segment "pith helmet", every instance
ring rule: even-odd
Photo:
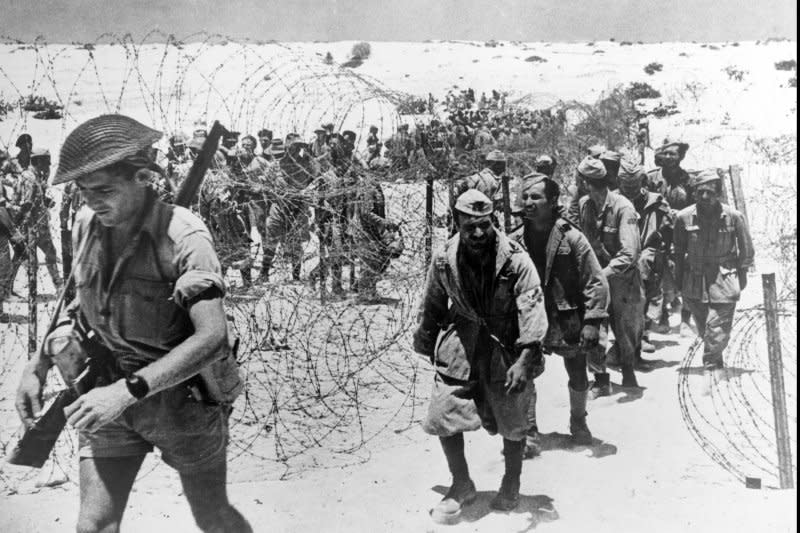
[[[66,138],[61,148],[58,168],[52,182],[54,185],[71,181],[82,175],[96,171],[135,155],[148,148],[162,137],[162,133],[150,128],[127,116],[116,114],[108,114],[93,118],[79,125]]]

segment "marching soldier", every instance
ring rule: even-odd
[[[543,347],[545,352],[561,355],[567,372],[570,407],[569,428],[574,444],[591,445],[592,435],[586,422],[586,409],[589,386],[587,371],[587,358],[599,349],[599,329],[607,316],[608,284],[590,244],[580,230],[561,217],[561,209],[558,203],[560,193],[558,183],[543,174],[533,173],[524,177],[518,191],[515,212],[523,216],[523,227],[511,234],[510,238],[526,247],[542,282],[548,321],[548,328]],[[540,453],[538,428],[536,420],[536,392],[534,388],[528,413],[529,426],[526,442],[526,456],[533,457]]]
[[[689,148],[689,144],[681,141],[665,138],[661,146],[655,149],[654,161],[657,168],[648,172],[646,186],[651,192],[655,192],[661,195],[675,212],[694,204],[693,192],[690,186],[690,174],[680,166]],[[674,270],[675,257],[669,257],[663,280],[663,293],[662,314],[659,322],[662,329],[668,329],[668,306],[679,301],[680,296],[676,289],[676,274]],[[691,314],[688,308],[684,306],[681,311],[681,332],[684,336],[693,330],[690,324]]]
[[[674,230],[677,288],[682,291],[684,300],[691,312],[704,343],[703,361],[706,379],[706,392],[710,391],[711,382],[724,367],[723,353],[729,341],[736,304],[747,283],[747,271],[753,263],[754,251],[748,228],[743,215],[729,206],[720,202],[721,180],[715,168],[701,172],[696,176],[692,193],[697,202],[678,212]]]
[[[608,190],[605,168],[600,160],[592,157],[587,157],[578,165],[578,174],[587,183],[588,195],[579,200],[581,228],[588,239],[599,261],[609,285],[610,303],[608,312],[610,325],[615,337],[616,357],[610,355],[610,361],[621,365],[623,387],[638,387],[633,365],[640,364],[641,341],[643,332],[644,302],[644,292],[638,267],[638,262],[641,249],[638,226],[638,216],[632,204],[623,196]],[[610,394],[609,374],[598,367],[593,387],[595,396],[602,396]]]
[[[433,259],[427,275],[420,322],[414,336],[414,351],[429,357],[435,368],[434,388],[428,413],[423,425],[425,432],[439,437],[453,480],[450,490],[432,512],[435,522],[448,523],[458,520],[463,507],[473,502],[477,494],[465,460],[463,432],[476,430],[483,426],[489,433],[502,435],[505,472],[499,491],[490,504],[492,508],[507,511],[515,508],[519,502],[520,479],[527,426],[527,411],[532,391],[530,384],[533,368],[541,362],[541,344],[548,329],[542,291],[536,269],[524,249],[494,228],[491,221],[492,201],[477,190],[469,190],[460,196],[456,203],[459,231]]]
[[[20,174],[15,187],[15,203],[17,207],[17,215],[16,225],[24,232],[32,229],[36,246],[44,252],[46,266],[57,292],[64,284],[58,270],[58,262],[56,250],[51,236],[49,210],[53,203],[45,191],[45,186],[49,178],[51,161],[49,151],[45,149],[34,149],[31,154],[29,167]],[[16,272],[11,272],[12,279],[16,277]]]
[[[217,257],[204,224],[187,209],[164,204],[136,175],[153,164],[150,148],[163,134],[123,115],[103,115],[84,122],[68,135],[61,150],[54,185],[75,180],[87,205],[76,217],[74,247],[76,251],[75,274],[77,296],[69,310],[95,334],[94,341],[106,348],[105,369],[86,392],[63,410],[68,423],[78,431],[80,502],[77,532],[118,531],[130,492],[146,454],[158,447],[162,460],[177,471],[197,526],[204,532],[234,531],[251,532],[251,526],[229,502],[226,488],[228,423],[231,405],[242,385],[229,343],[223,302],[225,286]],[[38,352],[25,368],[18,390],[16,408],[28,428],[41,408],[42,391],[55,347],[55,329],[45,342],[46,349]],[[192,395],[188,385],[200,381],[205,385],[202,401]],[[69,325],[60,326],[75,334]]]
[[[620,192],[633,204],[639,216],[639,231],[642,250],[638,262],[645,292],[645,329],[642,341],[642,352],[655,352],[655,348],[650,342],[650,331],[661,333],[668,333],[670,328],[659,328],[659,321],[662,315],[662,289],[661,284],[668,254],[672,244],[673,222],[673,212],[668,204],[660,194],[648,191],[645,187],[647,176],[641,166],[633,160],[624,159],[621,164],[619,175]]]

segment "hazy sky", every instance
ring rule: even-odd
[[[0,0],[0,35],[28,41],[42,34],[48,42],[91,41],[104,32],[130,33],[137,39],[155,27],[180,38],[201,30],[242,38],[289,41],[352,40],[418,41],[427,39],[557,41],[615,39],[619,40],[666,41],[684,40],[712,41],[755,40],[770,37],[797,38],[797,0],[438,0],[260,0]]]

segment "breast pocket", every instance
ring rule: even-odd
[[[132,278],[125,281],[120,294],[120,304],[118,308],[120,329],[123,337],[129,340],[137,341],[152,345],[174,345],[184,338],[190,332],[187,331],[188,319],[185,312],[172,301],[173,283],[139,278]]]

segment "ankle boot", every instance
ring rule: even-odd
[[[445,496],[431,511],[431,516],[434,521],[441,524],[453,524],[459,520],[463,507],[475,501],[477,494],[474,483],[470,478],[464,452],[464,445],[463,434],[460,433],[449,437],[439,437],[453,480],[452,485]]]
[[[634,370],[632,365],[623,365],[621,371],[622,369],[622,387],[631,388],[637,388],[639,387]]]
[[[611,394],[610,381],[610,375],[606,372],[594,374],[595,378],[594,382],[591,387],[588,395],[593,399],[604,396],[608,396]]]
[[[592,435],[586,423],[586,409],[588,394],[588,389],[583,391],[578,391],[569,387],[570,407],[570,431],[574,443],[581,445],[590,445],[592,442]]]
[[[519,502],[520,479],[525,441],[511,441],[504,438],[505,473],[502,480],[500,488],[496,496],[490,503],[491,508],[502,511],[508,511],[512,510],[518,506]]]

